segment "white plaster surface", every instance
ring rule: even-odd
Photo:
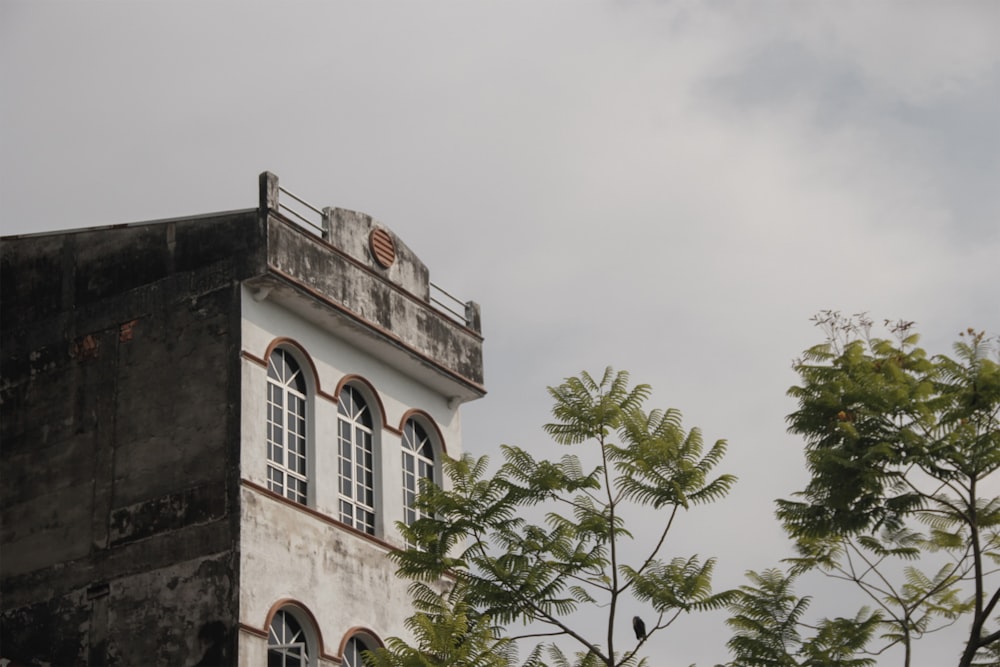
[[[312,363],[292,347],[308,376],[309,508],[323,515],[317,516],[245,485],[241,492],[240,623],[264,631],[268,612],[278,600],[293,599],[310,611],[317,621],[325,654],[336,656],[344,636],[353,628],[365,627],[382,639],[392,636],[408,636],[402,622],[412,613],[407,582],[396,578],[395,567],[385,556],[391,546],[404,546],[394,523],[403,519],[400,430],[405,413],[416,408],[424,412],[439,430],[449,455],[458,456],[461,452],[459,411],[449,407],[447,397],[394,370],[389,365],[283,308],[271,298],[255,302],[249,289],[243,288],[242,351],[262,360],[272,342],[280,337],[294,340]],[[339,383],[348,375],[365,378],[379,398],[368,402],[375,413],[377,541],[338,524],[337,405],[332,399],[317,395],[317,385],[324,394],[334,394]],[[242,479],[266,488],[266,369],[251,359],[242,358]],[[266,652],[266,640],[243,631],[240,639],[242,656]]]

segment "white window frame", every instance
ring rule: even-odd
[[[281,667],[311,667],[314,663],[312,659],[313,647],[315,643],[310,631],[310,624],[305,622],[288,607],[277,610],[268,628],[268,665],[271,661],[272,652],[279,653],[282,661]],[[292,624],[297,627],[297,631],[293,631],[292,636],[283,636],[279,637],[275,627],[278,622],[283,635],[288,630],[292,630]]]
[[[309,445],[309,381],[303,370],[303,365],[294,355],[284,348],[275,348],[269,357],[267,374],[266,407],[267,475],[267,488],[297,503],[308,504],[310,468]]]
[[[347,384],[341,390],[338,401],[337,454],[338,460],[338,516],[340,521],[370,535],[376,535],[378,491],[377,487],[379,459],[377,455],[375,425],[376,421],[372,403],[355,385]]]
[[[376,647],[373,641],[364,633],[359,633],[351,636],[345,645],[342,657],[342,667],[364,667],[363,659],[361,655],[362,651],[370,650],[374,650]]]
[[[411,526],[419,519],[428,516],[414,507],[415,500],[420,488],[420,479],[428,479],[432,482],[438,483],[438,449],[429,429],[418,419],[411,417],[405,422],[401,439],[402,449],[402,482],[404,523]]]

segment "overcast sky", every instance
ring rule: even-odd
[[[610,364],[655,387],[654,405],[676,407],[711,440],[727,438],[731,449],[723,468],[741,478],[729,500],[688,516],[666,554],[718,556],[717,588],[742,584],[742,571],[773,566],[790,551],[773,517],[773,502],[804,485],[800,442],[785,433],[792,358],[822,338],[808,318],[826,308],[916,321],[931,351],[948,352],[957,332],[969,326],[1000,331],[1000,2],[486,2],[6,2],[0,8],[0,230],[12,234],[129,222],[257,206],[257,174],[273,170],[285,186],[315,204],[364,210],[392,229],[427,263],[433,281],[483,307],[488,397],[464,409],[465,449],[494,454],[501,442],[549,452],[541,426],[550,416],[546,387],[582,370],[597,374]],[[724,615],[686,620],[653,642],[652,665],[709,665],[726,659]],[[914,667],[953,663],[958,644],[936,637],[921,643]],[[832,594],[813,601],[817,613],[834,612]]]

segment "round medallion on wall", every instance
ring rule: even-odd
[[[396,254],[393,240],[388,232],[380,228],[374,228],[370,234],[369,238],[370,250],[377,263],[384,268],[388,268],[395,262]]]

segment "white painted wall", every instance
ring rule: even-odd
[[[403,519],[400,435],[392,430],[379,428],[379,418],[375,419],[377,522],[375,541],[337,524],[337,404],[315,394],[316,385],[330,395],[347,374],[365,377],[377,393],[380,403],[369,403],[374,411],[384,408],[384,422],[392,429],[400,429],[403,415],[411,409],[421,409],[435,421],[450,456],[461,455],[459,408],[450,408],[446,397],[403,375],[371,355],[290,312],[271,299],[256,302],[247,288],[242,289],[242,351],[262,360],[276,338],[292,338],[307,352],[315,367],[315,377],[310,377],[310,399],[308,411],[309,469],[308,507],[329,518],[325,520],[246,486],[241,491],[241,519],[240,622],[247,626],[264,631],[267,613],[277,601],[292,598],[310,610],[317,620],[325,654],[336,655],[344,635],[352,628],[366,627],[382,638],[407,635],[402,622],[412,613],[406,582],[396,578],[394,565],[387,560],[388,545],[403,546],[394,523]],[[266,368],[242,357],[242,436],[241,475],[243,479],[266,488]],[[266,641],[245,631],[240,638],[242,656],[266,651]],[[302,363],[304,369],[312,376],[310,364]]]

